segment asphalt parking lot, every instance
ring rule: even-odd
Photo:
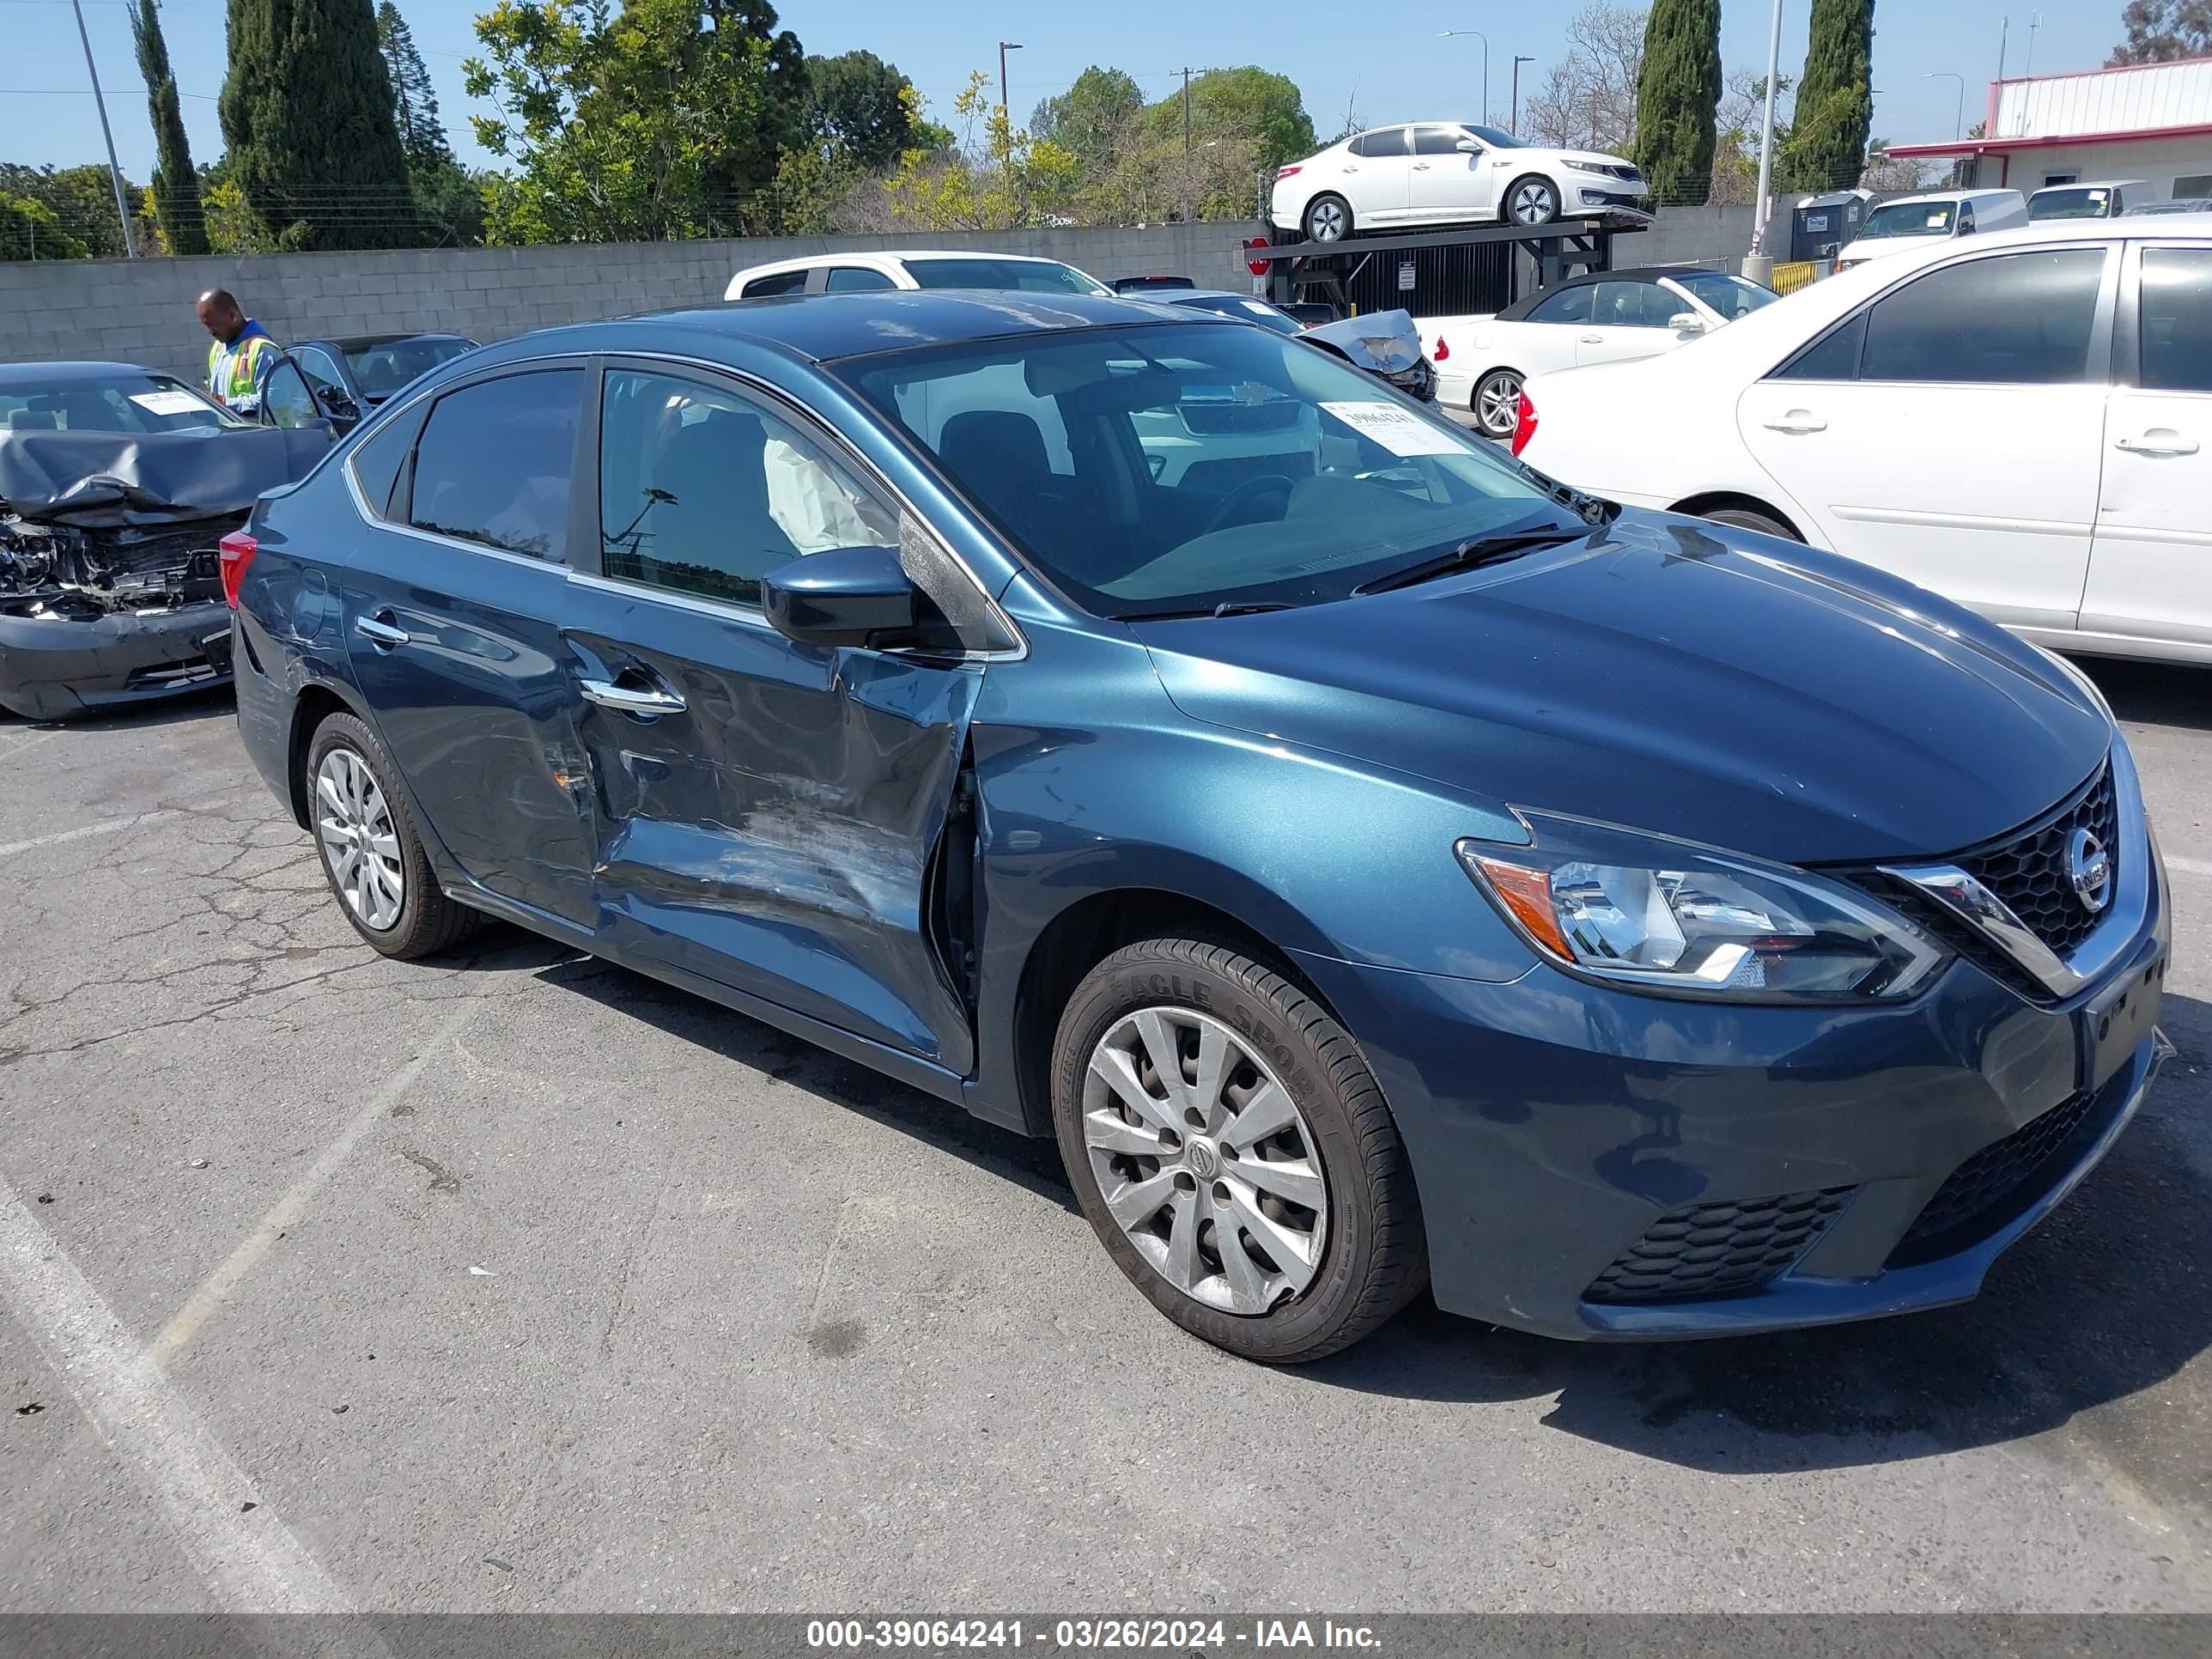
[[[1120,1278],[1076,1212],[1054,1156],[739,1017],[517,933],[488,931],[459,958],[409,967],[374,957],[329,903],[309,844],[249,771],[225,697],[64,728],[0,723],[0,1611],[276,1609],[912,1612],[1551,1609],[2212,1609],[2212,684],[2203,672],[2093,665],[2132,732],[2174,884],[2178,929],[2165,1024],[2180,1051],[2115,1153],[1966,1308],[1809,1335],[1664,1347],[1573,1347],[1415,1310],[1364,1346],[1306,1370],[1267,1372],[1183,1337]]]

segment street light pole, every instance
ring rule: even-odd
[[[1954,140],[1963,137],[1963,102],[1966,80],[1962,74],[1956,72],[1932,71],[1923,74],[1923,78],[1952,78],[1959,82],[1957,107],[1954,116]]]
[[[1534,57],[1530,55],[1515,55],[1512,63],[1511,112],[1509,118],[1508,132],[1517,138],[1518,71],[1522,64],[1535,62]]]
[[[1750,254],[1746,262],[1745,275],[1760,281],[1771,270],[1771,260],[1762,253],[1769,218],[1769,195],[1771,176],[1775,104],[1778,71],[1779,38],[1784,0],[1773,0],[1771,20],[1769,55],[1764,93],[1759,164],[1754,212],[1754,230]]]
[[[80,0],[71,0],[99,115],[110,166],[111,178],[127,258],[137,258],[130,213],[102,93],[85,24]]]
[[[1481,40],[1483,47],[1483,67],[1482,119],[1485,124],[1489,122],[1490,113],[1487,100],[1489,83],[1489,44],[1486,35],[1482,31],[1470,29],[1448,30],[1442,32],[1440,38],[1449,39],[1457,36],[1471,35]]]
[[[1006,113],[1008,123],[1011,127],[1011,106],[1009,102],[1006,67],[1006,55],[1009,51],[1023,49],[1022,43],[1010,43],[1001,40],[998,44],[1000,99],[1000,106]]]

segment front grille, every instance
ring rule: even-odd
[[[1610,1304],[1650,1304],[1742,1293],[1762,1285],[1790,1267],[1818,1239],[1856,1188],[1845,1187],[1771,1197],[1684,1206],[1669,1211],[1651,1224],[1641,1238],[1607,1268],[1583,1294],[1587,1301]]]
[[[2118,880],[2118,798],[2109,762],[2088,786],[2038,827],[1996,848],[1960,858],[1957,862],[1997,896],[2027,927],[2063,958],[2071,953],[2092,932],[2103,913],[2090,911],[2075,893],[2067,872],[2067,848],[2076,829],[2087,830],[2106,848],[2112,868],[2111,883]]]
[[[1887,1265],[1893,1268],[1932,1260],[1968,1247],[2012,1218],[2026,1203],[2049,1188],[2075,1157],[2100,1097],[2085,1092],[2068,1098],[2015,1131],[1967,1158],[1941,1186],[1893,1249]]]

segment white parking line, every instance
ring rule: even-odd
[[[103,820],[70,830],[0,845],[0,859],[5,859],[39,848],[120,832],[183,816],[179,810],[164,809],[121,818]]]
[[[258,1499],[255,1486],[11,1188],[0,1184],[0,1295],[62,1378],[107,1446],[132,1466],[148,1492],[161,1502],[186,1555],[229,1612],[285,1613],[347,1611],[349,1601],[268,1503]]]
[[[210,1276],[149,1346],[146,1356],[155,1366],[166,1366],[263,1259],[280,1236],[295,1224],[315,1194],[325,1185],[359,1142],[412,1084],[428,1062],[452,1041],[480,1009],[479,1000],[465,1002],[411,1060],[390,1075],[310,1167],[274,1205],[252,1231]]]

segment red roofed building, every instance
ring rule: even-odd
[[[2147,199],[2212,197],[2212,57],[1992,82],[1982,136],[1946,142],[1892,145],[1887,153],[1901,157],[1964,159],[1969,186],[2010,186],[2028,194],[2047,185],[2137,179],[2148,184]]]

